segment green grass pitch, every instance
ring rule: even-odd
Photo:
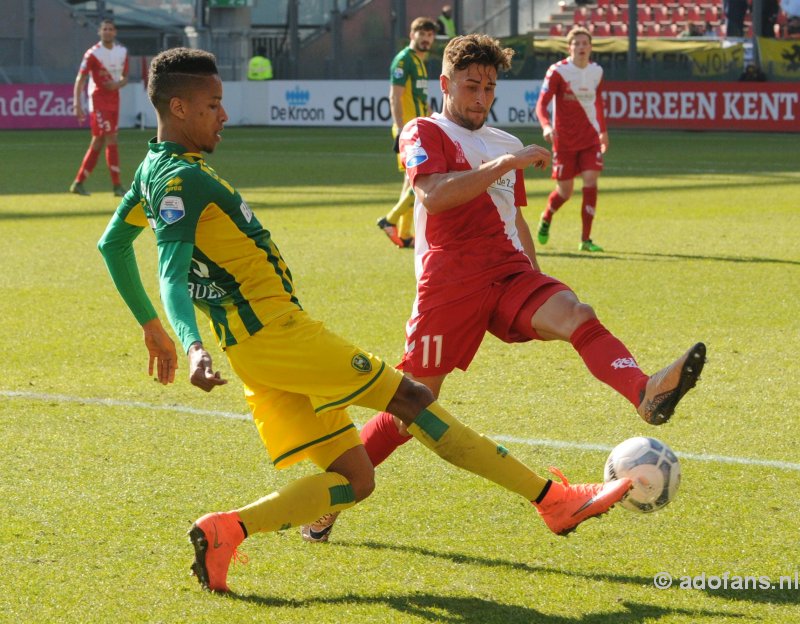
[[[487,337],[469,373],[454,373],[443,389],[443,402],[477,430],[504,440],[511,451],[539,472],[558,465],[573,481],[600,480],[607,447],[635,435],[654,435],[684,454],[682,486],[674,502],[658,514],[639,515],[620,509],[588,522],[567,540],[550,534],[529,505],[493,485],[451,467],[411,442],[379,468],[375,495],[341,517],[329,545],[305,545],[295,529],[252,538],[243,545],[251,563],[233,568],[229,580],[235,596],[206,595],[188,574],[192,551],[185,534],[194,519],[209,511],[239,507],[314,469],[306,465],[279,472],[271,467],[224,356],[212,345],[215,362],[232,383],[207,395],[189,385],[183,359],[176,384],[165,389],[148,378],[140,331],[111,284],[95,245],[116,205],[103,159],[88,182],[91,198],[65,193],[88,143],[88,132],[5,132],[0,190],[1,342],[0,418],[3,450],[0,454],[0,622],[396,622],[593,624],[791,622],[800,619],[800,587],[735,589],[733,577],[797,578],[800,457],[798,341],[800,337],[800,162],[795,135],[612,131],[593,235],[606,254],[578,254],[580,221],[577,195],[558,212],[548,246],[539,249],[542,269],[570,284],[651,373],[671,361],[698,339],[710,350],[702,382],[682,402],[672,422],[658,430],[644,425],[627,402],[591,377],[568,343],[505,345]],[[411,252],[394,249],[374,224],[395,201],[400,183],[386,129],[237,129],[228,129],[210,164],[237,187],[272,234],[290,266],[304,307],[336,331],[393,363],[399,358],[414,289]],[[121,133],[122,174],[128,182],[146,150],[147,132]],[[553,182],[532,169],[526,176],[529,220],[534,227]],[[157,301],[153,236],[145,232],[136,245],[147,289]],[[705,574],[707,588],[680,588],[681,578]],[[671,589],[654,588],[653,577],[663,571],[675,577]],[[356,408],[351,413],[359,425],[371,415]],[[519,134],[525,142],[541,141],[531,130]]]

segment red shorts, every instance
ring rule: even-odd
[[[108,134],[113,134],[117,133],[118,129],[119,109],[99,109],[95,108],[90,114],[90,124],[92,136],[102,136]]]
[[[594,146],[577,152],[566,152],[558,151],[553,153],[552,168],[552,179],[561,180],[571,180],[584,171],[590,170],[603,171],[603,157],[599,143]]]
[[[529,323],[533,315],[554,293],[570,289],[558,280],[539,272],[531,271],[513,275],[482,290],[458,300],[417,313],[407,324],[405,353],[398,367],[416,377],[428,377],[448,374],[455,368],[467,370],[487,331],[507,343],[528,341],[539,337]]]

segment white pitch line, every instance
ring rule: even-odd
[[[699,461],[755,466],[762,466],[794,471],[800,471],[800,463],[796,463],[777,460],[769,460],[701,453],[676,452],[674,453],[680,458]],[[582,450],[610,452],[614,447],[607,445],[553,440],[541,439],[531,439],[500,435],[495,435],[492,439],[502,442],[518,443],[536,447],[559,448],[574,450]]]
[[[142,402],[111,399],[73,397],[67,395],[35,393],[11,391],[0,391],[0,396],[10,398],[16,398],[40,401],[52,401],[66,403],[74,403],[98,405],[117,407],[128,407],[202,415],[215,416],[232,419],[248,421],[252,418],[249,414],[244,414],[213,410],[206,410],[179,405],[161,405]]]
[[[110,406],[111,407],[127,407],[219,417],[250,422],[251,415],[217,410],[206,410],[180,405],[162,405],[143,402],[112,399],[72,397],[67,395],[0,390],[0,396],[12,399],[25,399],[35,401],[52,401],[64,403],[73,403]],[[778,460],[769,460],[701,453],[693,453],[675,452],[680,458],[706,462],[768,467],[785,470],[800,472],[800,463],[796,463]],[[489,437],[497,441],[537,447],[603,452],[610,452],[614,446],[599,444],[557,440],[524,438],[497,434]]]

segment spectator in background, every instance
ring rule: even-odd
[[[749,8],[747,0],[724,0],[723,4],[723,8],[726,18],[726,37],[744,37],[744,22],[746,14]]]
[[[787,19],[786,34],[791,37],[795,37],[800,36],[800,0],[781,0],[781,8],[786,15]]]
[[[449,5],[443,5],[441,14],[437,17],[437,34],[451,39],[457,35],[455,23],[452,13],[452,7]]]
[[[775,28],[780,10],[779,0],[762,0],[761,7],[761,32],[755,34],[762,37],[775,37]]]
[[[739,79],[740,81],[755,82],[762,82],[766,81],[766,76],[757,65],[753,63],[749,63],[745,68]]]
[[[248,80],[253,80],[257,81],[264,80],[269,80],[273,78],[273,74],[272,65],[270,59],[266,57],[266,50],[263,46],[258,48],[257,54],[250,59],[248,66]]]
[[[113,195],[121,197],[126,193],[121,184],[117,139],[120,101],[119,90],[128,83],[128,56],[127,49],[115,41],[118,32],[112,19],[103,19],[98,30],[100,41],[89,49],[84,55],[74,84],[73,101],[73,111],[81,124],[87,116],[82,105],[81,97],[88,80],[88,110],[92,138],[76,176],[69,189],[71,193],[86,196],[90,194],[82,185],[96,166],[101,151],[105,146],[105,155],[113,186]]]

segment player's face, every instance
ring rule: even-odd
[[[110,44],[114,42],[116,35],[117,31],[114,25],[109,23],[102,23],[98,31],[100,38],[102,43],[106,44]]]
[[[410,34],[410,45],[413,50],[421,52],[426,52],[430,50],[435,39],[435,31],[429,30],[418,30]]]
[[[461,126],[470,130],[480,129],[486,122],[494,100],[497,77],[497,71],[494,66],[473,64],[462,70],[453,70],[451,79],[443,75],[441,80],[442,90],[445,95],[444,102],[444,110],[445,116]]]
[[[207,76],[202,78],[202,84],[191,91],[184,103],[185,119],[185,140],[184,145],[190,151],[212,153],[221,138],[220,134],[228,117],[222,103],[223,86],[219,76]]]
[[[569,45],[569,49],[570,57],[575,64],[579,66],[583,66],[588,63],[592,49],[591,40],[587,35],[579,34],[573,38]]]

